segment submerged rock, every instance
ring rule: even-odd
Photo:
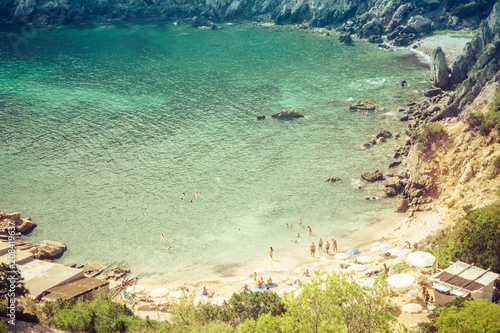
[[[379,170],[375,170],[375,171],[362,174],[361,177],[367,181],[372,182],[383,180],[383,173]]]
[[[297,110],[292,108],[293,109],[289,109],[283,110],[271,116],[272,118],[277,119],[292,119],[305,117],[301,114],[299,114]]]
[[[371,102],[365,99],[361,99],[361,100],[357,102],[350,105],[349,108],[351,110],[373,110],[375,109],[375,105]]]
[[[339,177],[333,177],[328,179],[327,178],[326,182],[335,183],[342,181],[343,180]]]
[[[63,243],[52,241],[45,240],[44,242],[43,240],[35,253],[35,258],[40,259],[53,259],[58,257],[62,255],[62,254],[67,248],[65,244]]]
[[[342,43],[346,44],[350,44],[352,43],[352,39],[350,35],[351,34],[341,34],[339,37],[339,41]]]

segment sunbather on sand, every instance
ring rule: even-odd
[[[269,285],[272,285],[273,284],[271,276],[267,281],[268,286]]]

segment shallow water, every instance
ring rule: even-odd
[[[355,191],[350,180],[359,179],[361,173],[379,168],[386,171],[394,148],[399,143],[393,139],[365,151],[359,147],[382,129],[396,133],[403,130],[404,124],[394,119],[399,107],[420,96],[429,85],[427,74],[408,51],[384,52],[372,44],[357,42],[352,46],[341,45],[335,38],[275,27],[265,28],[248,25],[225,26],[215,31],[158,23],[132,22],[108,22],[37,30],[15,51],[4,34],[0,34],[0,164],[1,210],[8,212],[18,211],[37,222],[39,226],[26,238],[34,242],[46,239],[66,242],[68,249],[60,261],[66,263],[101,261],[120,263],[153,279],[169,280],[201,277],[207,274],[228,274],[253,260],[267,256],[270,245],[278,253],[284,253],[318,240],[343,237],[378,217],[391,214],[396,200],[384,198],[381,185],[367,185]],[[365,115],[347,110],[348,104],[365,97],[386,110]],[[292,106],[306,117],[288,122],[270,119],[270,115]],[[298,218],[314,229],[311,238],[303,228],[297,245],[292,242],[298,230]],[[334,176],[342,177],[342,183],[330,184],[324,180]],[[401,90],[397,82],[404,78],[410,86]],[[365,201],[365,195],[376,195],[380,200]],[[256,115],[267,115],[266,121],[256,121]],[[293,224],[293,229],[284,228],[285,223]],[[341,100],[336,103],[324,104],[328,100]],[[187,199],[179,200],[184,191]],[[196,191],[203,195],[192,198]]]

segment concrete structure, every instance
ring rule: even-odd
[[[84,277],[84,271],[80,269],[72,268],[58,264],[40,260],[33,260],[29,262],[18,266],[21,273],[25,280],[25,285],[29,292],[31,297],[35,299],[41,299],[49,289],[80,279]]]
[[[20,265],[30,261],[34,259],[34,255],[30,251],[22,250],[17,250],[16,248],[15,257],[15,264]],[[1,248],[0,250],[0,263],[3,263],[8,264],[9,258],[8,254],[5,250],[5,254],[1,254]]]
[[[491,301],[494,291],[495,283],[498,279],[500,275],[460,261],[457,261],[446,269],[437,273],[429,279],[434,282],[433,286],[436,304],[443,305],[457,297],[471,297],[474,299],[487,299]]]
[[[72,282],[48,289],[44,294],[46,295],[42,297],[42,300],[47,301],[55,301],[59,299],[65,300],[79,297],[83,297],[86,299],[91,299],[91,292],[104,287],[108,290],[109,282],[104,280],[89,277],[85,277]]]

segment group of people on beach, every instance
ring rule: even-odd
[[[328,240],[326,243],[325,250],[326,250],[326,254],[329,254],[330,246],[332,246],[332,253],[335,252],[337,252],[337,240],[333,239],[332,238],[332,244],[330,244]],[[310,247],[310,252],[312,257],[315,257],[316,247],[315,243],[313,241]],[[323,247],[324,243],[321,237],[318,242],[318,251],[321,251]]]

